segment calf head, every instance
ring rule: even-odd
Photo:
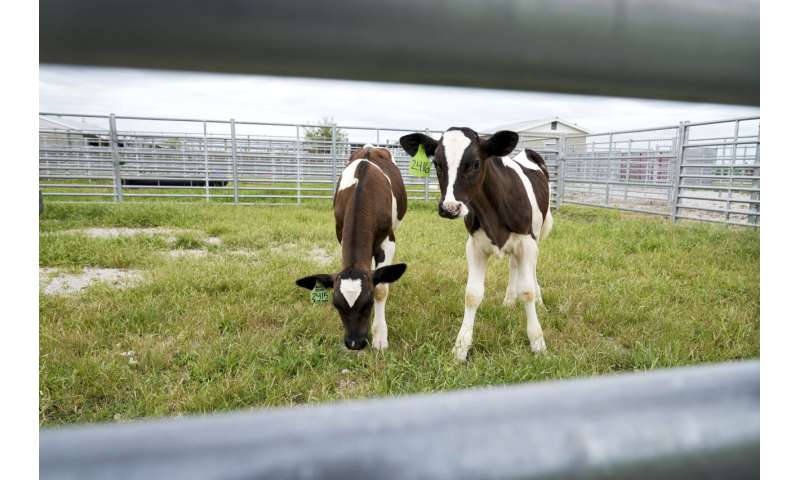
[[[339,314],[345,331],[344,342],[347,348],[353,350],[360,350],[366,347],[372,309],[374,302],[375,287],[381,283],[391,283],[399,279],[406,270],[406,263],[383,266],[373,271],[365,271],[352,267],[335,274],[317,274],[298,279],[295,283],[299,286],[310,290],[314,289],[317,283],[328,289],[333,289],[333,304]]]
[[[438,141],[422,133],[409,134],[400,138],[400,144],[409,155],[415,155],[421,145],[426,153],[432,160],[437,174],[441,195],[439,206],[439,216],[451,219],[466,216],[469,212],[470,199],[479,191],[485,177],[486,169],[486,160],[492,157],[509,155],[518,143],[518,134],[511,131],[499,131],[487,139],[482,138],[472,129],[460,127],[450,127]]]

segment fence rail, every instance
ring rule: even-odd
[[[198,8],[190,2],[99,0],[41,0],[40,5],[40,61],[45,62],[270,74],[552,91],[720,102],[755,105],[759,104],[759,1],[661,0],[657,2],[577,0],[503,0],[488,2],[435,2],[416,0],[344,0],[329,2],[231,0]]]
[[[197,478],[622,478],[757,478],[759,461],[759,363],[752,361],[564,381],[520,385],[497,389],[480,389],[431,395],[246,412],[181,419],[42,430],[40,437],[40,478]]]
[[[367,142],[390,149],[401,171],[411,200],[438,200],[439,196],[435,173],[424,179],[408,174],[410,158],[397,143],[400,136],[413,131],[426,131],[433,136],[442,133],[434,130],[310,125],[219,120],[40,113],[39,185],[46,198],[75,201],[200,200],[241,204],[299,204],[308,200],[332,198],[336,180],[351,153]],[[563,202],[661,215],[676,220],[689,219],[752,226],[760,225],[760,117],[748,117],[653,128],[581,135],[522,134],[517,149],[532,148],[544,156],[551,174],[552,204],[559,208]],[[326,135],[314,134],[321,128],[328,128]]]

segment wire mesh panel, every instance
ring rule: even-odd
[[[688,123],[684,125],[681,168],[677,180],[677,199],[674,215],[676,219],[691,219],[752,226],[760,226],[760,118],[747,118],[716,122]]]
[[[564,155],[565,159],[564,202],[668,215],[671,210],[676,156],[677,126],[653,129],[573,136],[565,138]]]

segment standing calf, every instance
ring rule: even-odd
[[[441,195],[438,214],[447,219],[463,218],[469,235],[466,245],[468,271],[463,322],[453,350],[457,359],[464,362],[471,346],[475,315],[484,295],[484,285],[488,259],[491,254],[499,256],[509,255],[509,281],[504,303],[511,306],[519,297],[524,301],[527,320],[527,332],[532,352],[540,352],[546,349],[543,333],[536,314],[535,301],[543,302],[536,275],[538,242],[544,239],[552,229],[552,218],[549,208],[549,176],[543,159],[536,152],[526,149],[512,159],[508,156],[517,144],[518,134],[508,131],[501,131],[486,139],[479,137],[473,129],[452,127],[437,141],[421,133],[406,135],[399,140],[408,155],[415,155],[420,145],[432,160],[436,169]]]
[[[380,351],[388,348],[388,334],[385,316],[385,306],[388,295],[388,284],[399,279],[407,268],[405,264],[390,265],[393,259],[396,247],[394,234],[405,214],[407,205],[406,193],[400,172],[388,150],[366,145],[351,156],[339,179],[334,197],[334,208],[337,238],[342,247],[342,271],[334,274],[318,274],[298,279],[296,285],[312,290],[318,282],[327,289],[333,288],[333,303],[343,323],[345,331],[344,343],[348,349],[359,350],[366,346],[370,314],[374,308],[374,318],[372,324],[372,346]]]

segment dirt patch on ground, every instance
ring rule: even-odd
[[[234,250],[226,252],[225,253],[232,255],[246,257],[253,257],[257,256],[257,251],[244,249],[236,249],[238,250]]]
[[[90,228],[77,230],[68,230],[64,233],[79,234],[83,234],[91,238],[106,238],[129,237],[138,235],[155,236],[160,235],[167,236],[174,239],[176,235],[184,233],[192,233],[193,230],[162,227],[141,228],[119,227],[94,227]]]
[[[222,239],[218,237],[213,236],[208,238],[205,241],[206,244],[214,246],[221,246],[223,243]]]
[[[61,273],[57,268],[40,267],[39,276],[40,289],[46,295],[66,295],[79,292],[93,284],[102,283],[118,288],[129,288],[139,283],[143,279],[140,271],[109,268],[85,268],[79,273]]]
[[[308,253],[309,258],[313,261],[321,265],[325,265],[333,261],[333,257],[325,250],[319,247],[313,247]]]
[[[307,245],[300,245],[292,242],[272,246],[270,249],[272,253],[290,257],[307,259],[323,266],[327,265],[333,261],[334,257],[328,251],[321,247],[314,245],[310,247]]]
[[[205,250],[201,249],[180,249],[176,250],[171,250],[168,252],[166,252],[166,255],[173,258],[187,258],[185,257],[194,258],[198,258],[206,256],[209,253]]]

